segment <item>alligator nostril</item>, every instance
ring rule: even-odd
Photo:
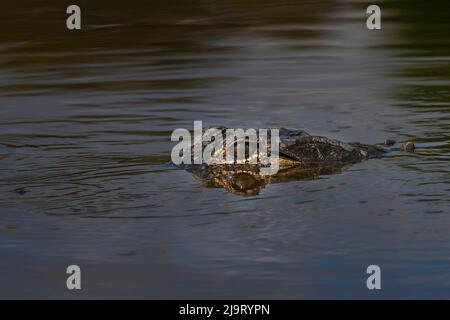
[[[411,141],[407,141],[402,144],[402,149],[405,151],[410,152],[414,152],[415,148],[415,146],[413,142]]]

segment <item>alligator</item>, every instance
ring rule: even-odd
[[[293,130],[283,128],[279,130],[279,171],[272,175],[261,174],[261,164],[242,163],[238,164],[191,164],[183,167],[198,179],[201,185],[208,187],[222,187],[234,194],[244,196],[257,195],[267,184],[285,182],[296,180],[306,180],[315,179],[319,176],[342,172],[347,166],[373,158],[380,158],[389,150],[385,148],[393,146],[396,141],[388,140],[380,144],[364,144],[357,142],[349,143],[321,136],[311,135],[302,130]],[[404,151],[414,151],[414,144],[409,141],[401,145]],[[221,130],[224,138],[226,127],[209,127]],[[221,150],[221,154],[225,154],[225,150]]]

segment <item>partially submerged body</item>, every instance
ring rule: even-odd
[[[348,143],[320,136],[313,136],[301,130],[290,130],[282,128],[279,132],[279,169],[277,173],[272,175],[266,175],[261,172],[262,165],[258,163],[254,164],[245,163],[235,164],[205,164],[189,165],[184,167],[197,178],[202,185],[210,187],[222,187],[235,194],[244,195],[255,195],[268,184],[296,180],[313,179],[321,175],[336,173],[341,171],[348,165],[364,161],[371,158],[381,158],[387,151],[380,145],[373,145],[357,143]],[[225,134],[226,127],[215,127]],[[224,155],[226,150],[220,150],[219,154]],[[393,141],[388,141],[387,146]]]

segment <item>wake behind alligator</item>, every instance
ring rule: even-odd
[[[241,195],[256,195],[268,184],[286,182],[297,180],[306,180],[315,179],[322,175],[327,175],[343,171],[347,166],[373,158],[379,158],[389,151],[385,147],[394,145],[395,141],[387,140],[382,144],[369,145],[357,142],[349,143],[321,136],[313,136],[302,130],[292,130],[281,128],[279,132],[279,171],[273,175],[264,175],[261,171],[262,164],[216,164],[212,165],[202,164],[185,165],[184,168],[198,179],[201,185],[208,187],[222,187],[234,194]],[[414,145],[411,141],[403,144],[403,151],[414,151]],[[222,156],[226,154],[226,144],[217,152]],[[209,127],[221,130],[223,136],[225,139],[226,127]],[[202,143],[202,151],[206,147],[202,140],[195,143]],[[235,140],[235,146],[240,142]]]

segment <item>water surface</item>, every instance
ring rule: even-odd
[[[443,298],[450,298],[450,90],[450,3],[446,1],[382,1],[382,31],[368,31],[365,25],[367,1],[128,1],[81,1],[83,30],[70,33],[65,27],[65,5],[58,1],[2,0],[0,8],[0,298]],[[376,143],[387,139],[416,141],[416,154],[393,153],[386,157],[357,164],[340,173],[313,180],[268,185],[257,196],[241,197],[219,189],[204,188],[188,173],[168,165],[171,149],[170,134],[175,128],[192,128],[194,120],[202,120],[205,125],[223,125],[236,128],[290,127],[343,140]],[[70,263],[82,266],[82,291],[74,293],[65,289],[65,269]],[[382,291],[366,290],[366,266],[377,263],[382,269]]]

